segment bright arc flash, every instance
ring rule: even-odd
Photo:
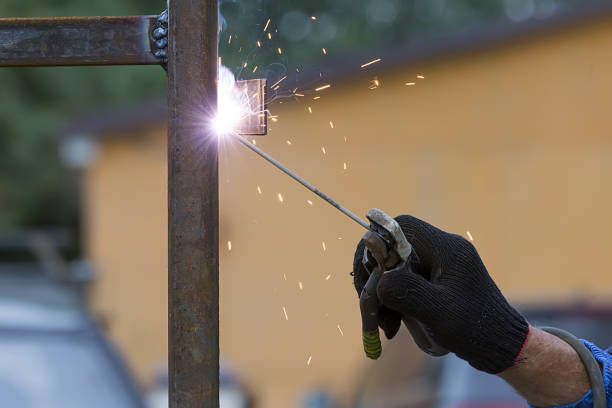
[[[235,76],[226,66],[219,65],[219,73],[217,93],[218,98],[217,103],[217,113],[212,122],[212,128],[219,138],[220,137],[235,132],[242,120],[250,115],[249,108],[249,99],[247,93],[238,89],[235,85],[236,83]]]

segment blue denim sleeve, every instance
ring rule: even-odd
[[[603,377],[607,400],[607,408],[612,408],[612,355],[587,341],[583,340],[582,341],[593,354],[596,359],[603,367]],[[592,391],[588,391],[581,399],[575,403],[567,405],[559,406],[557,408],[593,408],[593,398]],[[535,408],[533,406],[529,405],[531,408]]]

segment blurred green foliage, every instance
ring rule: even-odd
[[[164,93],[166,84],[165,75],[159,67],[64,67],[60,68],[0,68],[0,81],[2,88],[0,95],[0,228],[4,229],[21,227],[76,226],[78,210],[77,175],[72,173],[60,162],[57,146],[57,130],[62,121],[69,117],[103,106],[124,104],[130,101],[159,96]],[[36,17],[82,15],[122,15],[157,14],[166,7],[164,1],[136,0],[91,0],[87,1],[65,0],[5,0],[0,5],[0,17]]]
[[[265,0],[225,0],[221,6],[222,15],[219,53],[224,63],[234,71],[240,79],[265,76],[277,79],[287,71],[308,66],[324,65],[327,57],[350,54],[371,55],[374,59],[379,49],[419,41],[433,35],[446,35],[468,29],[485,21],[507,19],[547,18],[568,3],[579,4],[576,0]],[[0,201],[0,229],[29,226],[77,225],[77,177],[62,165],[57,152],[57,128],[66,118],[101,107],[120,106],[133,101],[157,97],[164,94],[166,85],[165,75],[159,67],[69,67],[63,68],[0,68]],[[0,5],[0,17],[157,14],[167,6],[163,0],[4,0]],[[270,23],[265,33],[264,28],[269,18]]]
[[[224,24],[220,37],[219,53],[223,59],[223,63],[235,72],[239,79],[261,77],[263,72],[274,80],[288,72],[309,66],[324,66],[326,59],[354,55],[375,58],[382,49],[389,49],[395,46],[426,42],[428,38],[452,35],[470,29],[479,24],[545,19],[571,5],[579,6],[580,2],[576,0],[288,0],[279,1],[228,0],[223,3],[221,9]],[[271,24],[263,32],[269,18]]]

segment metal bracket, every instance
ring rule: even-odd
[[[168,55],[168,10],[164,10],[157,18],[155,22],[152,24],[149,37],[150,41],[150,46],[151,52],[155,57],[159,59],[161,65],[167,73]]]

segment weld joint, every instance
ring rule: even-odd
[[[167,72],[168,58],[168,10],[164,10],[157,18],[151,27],[149,35],[151,52],[160,62],[160,64]]]

